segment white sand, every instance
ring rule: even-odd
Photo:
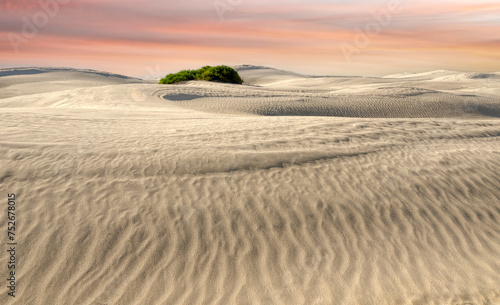
[[[266,68],[238,67],[246,82],[244,86],[196,82],[172,86],[149,84],[141,80],[93,71],[38,68],[0,70],[0,193],[17,193],[18,273],[16,298],[7,297],[7,254],[0,255],[0,304],[318,304],[500,304],[500,73],[480,74],[442,71],[375,78],[351,77],[311,77]],[[0,227],[5,245],[7,197],[3,199]]]

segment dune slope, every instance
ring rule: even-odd
[[[16,193],[18,204],[17,298],[8,297],[6,285],[0,286],[0,304],[380,304],[500,304],[500,120],[486,110],[496,109],[494,83],[479,89],[476,80],[431,80],[402,85],[396,78],[376,79],[313,78],[302,76],[305,85],[300,88],[299,81],[279,85],[274,81],[258,80],[258,68],[246,67],[260,84],[241,86],[195,82],[174,86],[152,85],[121,77],[105,82],[101,75],[78,71],[64,77],[69,87],[64,89],[43,73],[0,76],[0,84],[20,90],[18,95],[0,98],[0,187],[3,194]],[[459,91],[468,94],[475,90],[479,106],[466,109],[469,99],[454,99]],[[295,105],[307,94],[314,105],[307,111]],[[291,112],[261,113],[274,103]],[[440,81],[443,86],[464,86],[456,89],[435,88]],[[8,257],[0,254],[0,266],[7,266]],[[322,109],[335,116],[315,116]],[[35,82],[45,85],[25,92]],[[6,217],[0,217],[0,227],[7,227]],[[359,96],[371,97],[364,104]],[[262,77],[274,78],[268,70]],[[321,94],[328,96],[321,105]]]

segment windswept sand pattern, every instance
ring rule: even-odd
[[[500,75],[473,73],[465,74],[439,71],[432,73],[410,77],[372,78],[348,77],[308,77],[271,69],[253,69],[247,67],[239,69],[248,86],[225,85],[202,82],[195,82],[166,89],[163,98],[187,108],[218,113],[229,113],[252,114],[271,116],[321,116],[386,118],[443,117],[500,117],[500,107],[498,100],[500,93]]]
[[[261,99],[273,94],[293,97],[292,90],[242,87],[240,94],[232,85],[192,83],[169,87],[146,84],[110,84],[0,99],[0,182],[2,193],[15,192],[19,202],[19,290],[16,299],[7,297],[5,284],[0,289],[0,304],[388,304],[422,305],[427,304],[500,304],[500,121],[493,117],[464,114],[450,119],[445,110],[432,118],[394,118],[357,118],[298,116],[267,116],[215,113],[220,94],[232,95],[244,105],[248,90]],[[204,103],[211,105],[208,113],[188,108],[202,109]],[[0,255],[0,266],[7,266],[6,255]],[[393,94],[407,94],[408,86]],[[425,94],[435,89],[414,89]],[[5,217],[0,218],[0,227],[6,227]],[[480,104],[493,105],[486,97]]]

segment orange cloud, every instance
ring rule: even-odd
[[[29,63],[72,64],[82,63],[97,65],[89,68],[110,67],[116,72],[127,73],[126,69],[141,70],[146,61],[165,62],[165,58],[175,58],[176,62],[170,61],[170,66],[208,62],[232,61],[226,64],[248,63],[250,58],[254,64],[277,63],[293,70],[293,66],[310,67],[310,73],[324,73],[328,69],[336,70],[341,66],[346,72],[361,71],[363,65],[372,74],[409,66],[421,67],[420,62],[433,63],[438,70],[442,65],[471,70],[474,60],[479,63],[478,68],[489,67],[494,70],[500,70],[498,57],[500,25],[488,20],[500,12],[500,3],[462,3],[451,6],[427,1],[406,5],[401,13],[391,16],[391,22],[369,38],[369,42],[353,59],[353,63],[347,64],[338,44],[343,43],[355,44],[356,37],[366,24],[376,22],[371,11],[385,9],[372,3],[349,4],[325,4],[319,3],[284,5],[244,3],[229,14],[224,22],[220,21],[212,7],[196,9],[180,4],[160,10],[161,3],[145,0],[138,11],[132,8],[139,2],[73,0],[44,26],[38,29],[38,34],[21,45],[19,54],[13,51],[8,34],[13,33],[22,37],[23,20],[6,12],[21,12],[29,20],[39,4],[35,1],[2,1],[0,15],[3,20],[4,33],[0,33],[0,55],[6,63],[18,64]],[[468,56],[467,63],[462,64],[464,55]]]

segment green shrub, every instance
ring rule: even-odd
[[[204,73],[208,70],[213,68],[210,66],[203,66],[205,67],[200,68],[202,69],[196,70],[195,77],[195,79],[200,80],[202,79],[203,72]]]
[[[202,80],[227,83],[242,84],[243,82],[237,71],[232,68],[225,66],[218,66],[214,67],[206,66],[202,68],[197,70],[184,70],[177,73],[168,74],[165,78],[160,79],[159,84],[174,84],[180,82],[192,80]]]
[[[242,84],[243,82],[238,73],[233,69],[229,67],[225,66],[218,66],[207,69],[202,73],[201,78],[202,80],[220,82],[227,83]]]
[[[192,70],[184,70],[177,73],[168,74],[165,78],[160,79],[159,83],[162,84],[172,84],[184,81],[187,81],[196,79],[196,71]]]

